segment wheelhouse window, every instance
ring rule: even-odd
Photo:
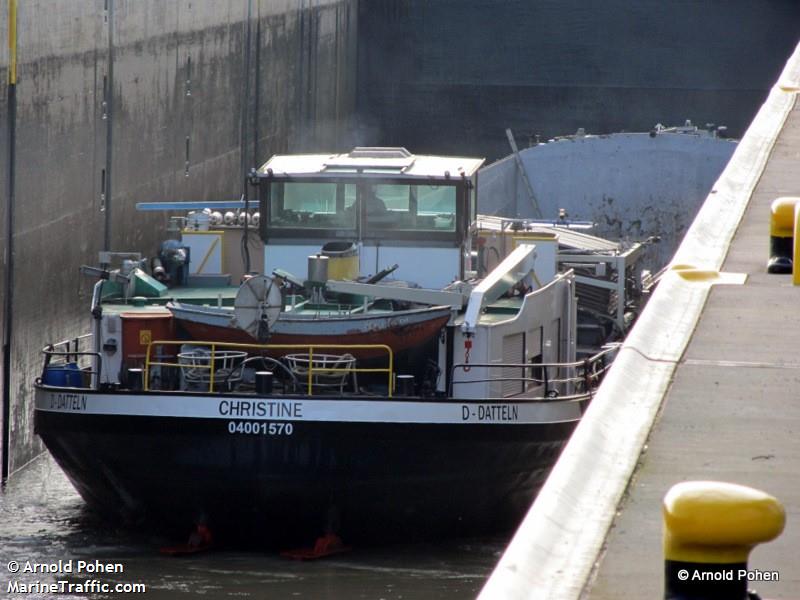
[[[365,186],[364,197],[366,201],[366,225],[367,233],[371,230],[382,230],[454,232],[457,226],[456,213],[456,188],[451,186],[378,184],[373,186]]]
[[[270,184],[268,227],[283,229],[356,229],[356,213],[353,207],[356,201],[356,184],[291,182],[279,182]]]
[[[266,205],[266,220],[262,211],[264,233],[270,231],[282,237],[300,235],[307,230],[325,230],[338,236],[351,235],[360,239],[378,238],[383,239],[452,239],[465,215],[459,213],[458,189],[457,185],[442,185],[377,182],[362,179],[358,181],[333,182],[295,181],[272,181],[267,184]]]

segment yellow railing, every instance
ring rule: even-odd
[[[157,340],[149,342],[147,348],[143,378],[144,391],[149,391],[150,368],[154,366],[201,369],[209,370],[208,385],[208,393],[214,392],[214,381],[217,368],[217,352],[224,350],[238,350],[245,351],[252,357],[264,356],[275,351],[290,350],[306,350],[308,358],[308,371],[306,375],[309,396],[313,394],[313,383],[315,374],[341,372],[368,373],[387,373],[388,398],[392,396],[394,384],[393,377],[393,351],[389,346],[380,344],[250,344],[185,340]],[[358,368],[360,367],[336,368],[325,366],[315,366],[314,355],[315,350],[384,350],[388,357],[388,366],[384,367]],[[195,348],[209,348],[210,352],[207,365],[151,360],[152,348],[158,346],[181,346],[186,345]]]

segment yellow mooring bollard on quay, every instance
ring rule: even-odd
[[[774,539],[782,532],[785,522],[785,512],[781,503],[775,498],[761,491],[741,485],[710,481],[682,482],[672,487],[663,499],[665,574],[665,600],[746,600],[759,597],[748,593],[748,583],[773,579],[774,572],[749,571],[747,564],[749,553],[757,544]]]
[[[767,265],[767,273],[784,274],[793,274],[793,285],[800,285],[800,269],[793,269],[793,265],[800,264],[800,241],[796,242],[800,233],[800,197],[780,197],[773,201],[770,208],[770,254]]]

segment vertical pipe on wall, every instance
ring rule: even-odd
[[[342,27],[341,9],[344,8],[338,4],[335,8],[334,51],[334,62],[333,60],[335,74],[334,83],[334,108],[333,112],[334,116],[333,123],[334,121],[333,143],[334,147],[339,148],[341,143],[340,136],[342,116],[340,112],[341,107],[340,88],[340,82],[343,71],[341,65],[340,39],[345,36],[340,36],[340,31]]]
[[[114,109],[113,105],[114,73],[114,0],[105,0],[106,4],[108,35],[108,58],[107,77],[105,89],[104,107],[106,120],[106,156],[104,184],[104,203],[102,209],[104,213],[104,228],[103,249],[107,251],[112,250],[112,200],[111,196],[112,182],[113,132],[113,117]]]
[[[300,0],[300,5],[298,9],[299,15],[299,29],[297,37],[298,41],[296,68],[296,92],[297,96],[294,103],[295,111],[293,118],[296,124],[293,137],[291,131],[287,137],[287,145],[291,144],[289,151],[297,151],[298,148],[304,151],[306,150],[305,138],[304,109],[308,87],[305,80],[305,46],[306,25],[305,18],[306,14],[305,7],[305,0]]]
[[[8,82],[9,85],[16,85],[17,49],[17,0],[9,0],[8,5],[8,47],[9,53]]]
[[[249,146],[247,136],[247,131],[250,125],[249,117],[250,97],[251,34],[252,0],[247,0],[247,7],[245,37],[245,46],[242,81],[243,91],[240,112],[240,168],[241,196],[244,201],[244,210],[245,214],[241,252],[245,273],[249,273],[251,268],[249,249],[248,219],[249,215],[249,187],[248,183],[249,163],[255,162],[255,156],[252,157],[252,161],[248,160],[248,152]]]
[[[247,176],[249,169],[248,151],[249,147],[247,130],[249,126],[250,86],[251,40],[252,0],[246,0],[247,4],[246,21],[244,25],[244,45],[242,73],[242,90],[240,110],[240,170],[241,196],[246,199],[248,192]]]
[[[261,80],[260,75],[261,26],[260,7],[260,1],[257,8],[256,19],[255,52],[254,77],[254,95],[253,118],[253,148],[252,167],[258,168],[262,160],[260,156],[259,139],[260,135],[259,122],[260,100],[260,84]]]
[[[12,291],[14,260],[13,233],[15,190],[16,103],[17,65],[17,0],[8,0],[8,43],[9,57],[7,91],[7,121],[8,125],[7,152],[8,157],[7,198],[5,228],[5,254],[2,369],[2,455],[0,477],[4,482],[9,473],[10,459],[10,410],[11,396],[10,391],[12,320],[13,316]]]

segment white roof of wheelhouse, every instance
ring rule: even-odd
[[[271,176],[279,179],[285,177],[313,177],[328,178],[332,176],[354,176],[374,178],[388,178],[431,179],[444,181],[472,177],[484,162],[482,158],[453,157],[418,155],[411,154],[404,148],[358,147],[351,152],[344,154],[275,155],[258,170],[260,176]]]

